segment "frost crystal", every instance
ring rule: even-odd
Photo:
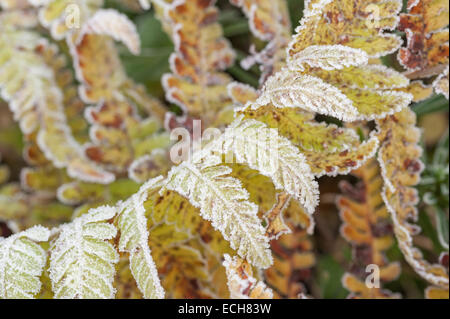
[[[288,56],[288,67],[293,70],[297,70],[304,71],[306,64],[314,68],[320,68],[326,70],[342,69],[345,67],[365,65],[368,61],[368,57],[367,53],[360,49],[356,49],[341,45],[313,45],[292,56]]]
[[[115,294],[113,283],[115,271],[115,265],[118,261],[118,255],[113,245],[107,241],[116,236],[117,231],[114,225],[105,222],[116,215],[116,207],[103,206],[92,210],[88,213],[61,227],[59,235],[52,244],[50,250],[50,277],[55,298],[68,299],[78,298],[83,299],[102,299],[113,298]]]
[[[46,262],[46,252],[35,242],[43,242],[47,241],[50,233],[47,229],[41,226],[36,226],[11,236],[5,239],[0,236],[0,299],[13,299],[17,298],[21,299],[25,298],[30,299],[40,291],[41,286],[40,277]]]

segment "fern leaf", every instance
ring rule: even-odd
[[[82,299],[113,298],[115,294],[113,283],[115,271],[115,265],[118,261],[118,255],[114,247],[108,241],[116,236],[117,230],[113,225],[107,222],[116,215],[116,208],[104,206],[91,211],[87,214],[76,219],[71,223],[60,226],[58,237],[52,243],[50,250],[50,261],[49,272],[55,298],[78,298]]]
[[[163,189],[173,190],[188,198],[191,204],[200,209],[201,216],[205,219],[211,221],[213,227],[221,232],[224,238],[230,242],[232,248],[237,250],[239,255],[261,268],[267,268],[271,263],[271,256],[268,247],[268,239],[257,215],[258,210],[256,205],[248,201],[248,192],[241,187],[240,181],[227,176],[231,172],[230,168],[223,166],[216,166],[217,163],[197,165],[188,162],[184,162],[170,171]]]
[[[410,78],[420,78],[429,77],[440,73],[445,70],[449,63],[449,32],[448,28],[449,12],[449,4],[445,1],[418,0],[418,1],[408,1],[407,12],[400,14],[399,30],[406,32],[407,38],[406,47],[402,47],[399,51],[397,56],[399,61],[406,69]]]
[[[391,215],[396,236],[401,250],[406,260],[417,273],[432,284],[448,289],[448,275],[441,265],[427,263],[419,249],[414,247],[412,236],[419,232],[420,228],[410,223],[410,220],[416,220],[418,212],[415,206],[418,201],[417,190],[413,188],[419,181],[423,165],[419,159],[422,151],[418,144],[420,132],[415,126],[416,119],[414,114],[410,109],[405,110],[378,122],[381,145],[378,157],[385,185],[382,195],[386,206]]]
[[[331,116],[348,121],[354,121],[358,119],[358,110],[352,105],[352,101],[349,99],[335,87],[326,83],[318,78],[307,75],[303,75],[284,69],[284,71],[277,73],[266,82],[261,96],[255,102],[251,104],[252,110],[271,103],[278,108],[291,107],[299,107],[309,111]]]
[[[82,99],[88,103],[97,103],[97,106],[85,109],[86,118],[92,125],[90,129],[91,142],[85,146],[86,155],[92,160],[98,163],[107,170],[120,174],[126,172],[135,177],[134,171],[130,167],[143,163],[134,161],[145,155],[149,155],[156,149],[169,147],[170,143],[169,135],[157,131],[161,128],[165,112],[164,106],[160,103],[146,94],[143,87],[134,83],[128,78],[120,61],[119,54],[113,43],[113,39],[123,42],[132,53],[138,53],[140,45],[139,37],[133,24],[124,16],[112,10],[100,10],[89,19],[84,24],[79,34],[74,35],[68,42],[74,61],[77,77],[81,84],[79,88]],[[145,166],[141,165],[140,170],[142,176],[153,174]],[[140,113],[148,113],[147,118],[141,118]],[[165,168],[162,164],[160,173]]]
[[[224,260],[223,264],[226,269],[229,290],[230,290],[230,299],[272,299],[273,293],[271,289],[266,286],[263,282],[256,280],[253,276],[253,272],[250,265],[245,261],[235,256],[232,259],[228,254],[224,255]]]
[[[121,42],[126,45],[130,52],[136,55],[140,53],[140,40],[134,25],[125,15],[121,14],[114,10],[110,9],[105,9],[103,10],[98,10],[86,23],[83,27],[80,37],[83,37],[83,33],[104,35],[112,37],[115,40]]]
[[[327,175],[347,174],[351,170],[357,168],[376,152],[378,145],[377,137],[373,136],[366,141],[361,143],[355,131],[350,128],[340,128],[335,125],[331,124],[316,122],[313,115],[297,108],[277,108],[270,104],[255,110],[248,109],[238,112],[248,118],[254,119],[265,123],[270,127],[278,130],[281,135],[287,138],[296,146],[305,157],[314,175],[318,176]]]
[[[296,30],[297,33],[294,37],[289,47],[289,55],[293,56],[307,48],[313,45],[344,45],[352,48],[364,50],[371,57],[379,57],[396,51],[401,44],[401,39],[397,35],[386,33],[383,31],[395,29],[398,21],[398,15],[402,6],[402,2],[397,0],[382,2],[378,0],[345,0],[341,1],[327,0],[314,0],[306,2],[304,16]]]
[[[340,70],[346,67],[363,65],[368,63],[368,56],[363,50],[341,45],[311,45],[302,51],[288,58],[288,63],[292,69],[297,69],[301,71],[305,70],[304,66],[308,65],[313,68],[318,68],[329,71],[334,70]]]
[[[251,168],[257,170],[263,175],[270,177],[277,189],[281,189],[291,195],[303,205],[311,215],[318,203],[318,186],[303,155],[298,150],[289,140],[279,135],[276,131],[269,128],[263,123],[255,120],[244,120],[240,117],[226,129],[223,135],[204,149],[205,154],[212,152],[226,153],[233,152],[238,163],[243,163],[247,165]],[[194,161],[199,160],[194,157]]]
[[[35,226],[24,231],[13,235],[7,238],[0,237],[0,299],[15,299],[32,298],[40,291],[41,287],[40,277],[46,264],[46,253],[38,243],[47,241],[49,237],[50,233],[47,229],[41,226]]]
[[[74,62],[74,66],[77,77],[81,84],[80,89],[81,98],[87,103],[99,103],[102,99],[108,101],[117,98],[115,91],[122,91],[122,95],[128,80],[123,68],[111,37],[119,39],[129,46],[130,51],[135,52],[139,50],[139,41],[133,24],[125,17],[110,10],[100,10],[84,23],[79,33],[73,36],[68,42]],[[112,29],[108,29],[107,25],[110,23],[108,18],[112,18],[118,24]],[[133,35],[128,40],[124,37],[129,34]]]
[[[412,99],[412,94],[390,90],[377,90],[361,88],[351,88],[340,82],[342,75],[335,71],[326,72],[321,70],[316,73],[322,78],[286,69],[268,79],[264,87],[262,95],[253,103],[248,103],[253,110],[270,103],[278,107],[297,107],[320,114],[332,116],[345,121],[367,120],[375,118],[380,118],[406,107]],[[404,87],[408,83],[407,79],[398,74],[398,82],[390,88]],[[340,78],[333,81],[341,84],[335,86],[332,80],[335,76]],[[363,72],[356,74],[348,74],[352,79]],[[389,71],[391,82],[395,71]],[[352,72],[352,70],[344,69],[341,73]],[[363,83],[362,79],[356,81],[351,84]],[[364,88],[369,84],[364,83]],[[370,75],[364,76],[368,79]]]
[[[352,244],[353,248],[352,273],[355,278],[365,278],[366,274],[366,266],[370,264],[374,264],[378,266],[380,270],[380,279],[384,282],[394,281],[399,275],[401,270],[399,263],[389,263],[385,255],[385,251],[389,249],[394,243],[393,233],[389,231],[388,218],[389,214],[386,208],[383,204],[381,194],[383,183],[376,159],[372,159],[362,167],[352,173],[356,176],[361,178],[361,183],[354,187],[347,183],[341,182],[340,187],[344,195],[338,198],[337,203],[343,223],[340,230],[343,237]],[[343,278],[347,288],[356,296],[361,292],[352,285],[353,280],[349,278]],[[373,288],[371,294],[383,296],[393,296],[389,291],[375,292],[380,288]],[[360,297],[369,297],[363,293]]]
[[[271,102],[280,107],[284,104],[288,107],[300,107],[310,111],[333,116],[345,121],[370,120],[384,117],[399,111],[411,103],[412,95],[396,90],[408,86],[408,79],[393,70],[378,66],[367,66],[367,57],[377,57],[396,50],[400,45],[400,37],[390,34],[384,34],[383,30],[394,28],[397,24],[397,15],[401,7],[400,0],[381,3],[377,1],[339,1],[318,0],[308,2],[305,14],[288,49],[288,70],[283,71],[267,83],[272,92],[263,94],[254,108]],[[377,28],[364,25],[370,20],[365,18],[371,13],[366,11],[374,6],[378,8],[379,19]],[[338,70],[333,70],[331,66],[320,62],[305,62],[304,59],[309,59],[314,53],[317,60],[322,55],[334,63],[343,63]],[[338,59],[342,62],[336,62],[336,56],[344,56],[344,51],[353,53]],[[277,86],[276,82],[283,83],[283,87]]]
[[[149,181],[141,187],[140,191],[121,204],[119,208],[120,213],[117,222],[120,233],[120,238],[118,246],[120,251],[128,252],[130,256],[130,268],[139,288],[143,294],[144,298],[164,298],[164,291],[160,284],[156,267],[151,256],[151,252],[148,246],[148,240],[147,221],[145,215],[144,201],[146,201],[148,195],[148,191],[156,187],[161,183],[162,176]]]
[[[24,134],[29,135],[37,131],[36,142],[42,152],[58,168],[67,168],[68,174],[72,177],[94,182],[105,183],[111,182],[114,178],[111,174],[96,166],[85,157],[80,146],[73,136],[67,122],[66,116],[64,112],[64,98],[57,81],[57,75],[47,63],[47,59],[57,59],[61,61],[54,46],[50,46],[46,41],[37,34],[31,31],[8,29],[1,32],[0,43],[3,58],[0,64],[0,88],[2,96],[8,103]]]
[[[226,85],[231,82],[231,78],[225,73],[221,71],[232,65],[235,55],[227,39],[223,38],[221,26],[217,21],[218,11],[214,4],[215,0],[195,0],[191,1],[180,0],[174,2],[167,8],[166,15],[170,20],[171,34],[175,47],[175,51],[170,58],[170,65],[172,73],[163,76],[162,83],[166,93],[166,99],[179,106],[186,112],[193,116],[200,117],[206,122],[206,126],[213,121],[217,112],[231,104],[231,100],[228,96]]]

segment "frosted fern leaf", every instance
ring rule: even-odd
[[[46,263],[46,252],[36,243],[47,241],[50,233],[47,229],[41,226],[36,226],[24,231],[13,235],[5,239],[0,236],[0,299],[30,299],[41,290],[40,276]]]
[[[115,265],[118,261],[118,254],[109,240],[115,237],[117,232],[115,226],[105,221],[114,218],[117,209],[106,205],[92,210],[87,214],[76,219],[71,223],[60,226],[59,235],[52,244],[50,250],[50,265],[49,270],[54,298],[69,299],[100,299],[113,298],[115,294],[113,283],[115,271]]]
[[[262,106],[272,103],[277,107],[281,108],[288,107],[299,107],[303,109],[325,115],[332,116],[345,121],[354,121],[358,119],[359,115],[357,110],[353,105],[352,101],[337,88],[316,77],[302,74],[285,69],[268,79],[264,87],[262,95],[253,103],[249,104],[253,109],[257,109]]]
[[[269,247],[269,238],[265,235],[266,231],[257,215],[258,209],[257,205],[249,201],[249,194],[241,185],[240,181],[227,175],[231,173],[231,168],[220,165],[195,164],[188,162],[184,162],[178,166],[173,168],[169,173],[167,181],[161,191],[162,192],[166,189],[175,191],[188,199],[192,205],[200,209],[200,215],[205,219],[211,221],[213,227],[221,232],[224,238],[230,242],[230,246],[237,251],[239,255],[258,267],[267,268],[271,265],[272,259]]]
[[[368,61],[368,56],[366,52],[360,49],[351,48],[347,46],[339,45],[313,45],[296,54],[293,56],[288,56],[288,67],[293,70],[297,70],[304,71],[306,64],[314,68],[320,68],[326,70],[339,70],[345,67],[366,65]]]
[[[147,199],[149,190],[160,186],[162,178],[161,176],[146,182],[137,193],[119,206],[120,213],[117,224],[120,232],[120,238],[118,247],[121,252],[128,252],[129,254],[131,272],[136,281],[138,287],[145,298],[152,299],[156,298],[160,299],[164,298],[164,291],[160,283],[155,263],[152,258],[150,249],[148,246],[148,241],[147,220],[145,216],[145,212],[144,203]]]
[[[124,15],[112,9],[106,9],[104,10],[100,10],[91,17],[83,27],[81,33],[84,34],[93,34],[110,36],[117,41],[121,42],[126,45],[129,50],[134,54],[139,54],[140,50],[140,40],[134,24]]]
[[[218,153],[226,153],[233,152],[238,163],[244,163],[253,169],[258,170],[261,174],[271,178],[276,188],[281,189],[293,196],[305,207],[309,214],[313,213],[318,203],[318,185],[305,158],[293,144],[286,138],[278,134],[277,130],[269,128],[266,124],[255,120],[244,120],[244,122],[241,117],[236,120],[227,128],[222,136],[204,149],[205,155],[209,152]]]

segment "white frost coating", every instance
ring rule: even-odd
[[[194,164],[190,162],[184,162],[178,166],[172,168],[162,189],[161,194],[166,189],[175,191],[188,199],[192,205],[200,209],[200,215],[205,219],[211,221],[212,226],[221,232],[225,240],[229,241],[231,248],[235,249],[240,256],[256,266],[262,268],[267,268],[273,263],[269,243],[269,238],[265,235],[266,231],[257,215],[258,211],[258,206],[249,201],[249,194],[242,186],[240,181],[227,175],[232,171],[228,166],[220,165],[220,157],[211,156],[205,159],[209,161],[201,164]]]
[[[449,66],[447,66],[447,67],[435,80],[432,85],[434,89],[437,94],[442,94],[445,96],[448,101],[449,97]]]
[[[273,293],[271,289],[266,287],[266,285],[262,282],[258,282],[255,278],[250,276],[243,278],[244,275],[238,273],[238,269],[240,265],[240,263],[237,258],[237,256],[231,257],[226,253],[224,256],[223,266],[225,267],[227,278],[227,283],[229,290],[231,299],[248,299],[250,298],[248,294],[251,290],[256,288],[261,290],[268,295],[269,299],[273,297]],[[249,274],[245,274],[246,277]]]
[[[276,188],[284,190],[291,195],[303,205],[309,214],[313,214],[315,208],[318,204],[318,198],[319,190],[318,185],[304,156],[288,139],[278,134],[277,130],[268,128],[264,123],[254,120],[246,120],[242,121],[242,115],[231,124],[219,138],[206,146],[199,158],[195,153],[193,159],[195,163],[206,157],[212,152],[226,154],[232,151],[236,158],[236,162],[246,164],[251,168],[259,171],[261,174],[271,178]]]
[[[93,34],[110,36],[117,41],[119,41],[126,45],[130,52],[136,55],[140,53],[140,40],[135,25],[124,15],[112,9],[98,10],[85,24],[82,28],[80,39],[82,39],[84,34]]]
[[[297,70],[304,71],[304,65],[307,64],[311,67],[324,69],[325,70],[339,70],[345,67],[366,65],[368,62],[368,56],[366,52],[360,49],[356,49],[341,45],[313,45],[292,56],[288,56],[288,67],[292,70]]]
[[[140,6],[145,10],[149,10],[151,6],[150,2],[148,1],[150,0],[139,0]]]
[[[119,251],[130,253],[130,268],[138,287],[146,299],[160,299],[164,298],[164,292],[159,279],[156,266],[152,258],[150,249],[148,245],[148,241],[147,220],[145,216],[145,212],[144,203],[147,199],[149,190],[161,187],[163,177],[160,176],[150,180],[141,187],[139,191],[127,200],[119,205],[119,209],[118,228],[120,232],[119,247]]]
[[[268,79],[262,91],[262,95],[253,103],[249,103],[253,110],[270,103],[279,108],[292,107],[299,107],[303,109],[325,115],[332,116],[345,121],[354,121],[359,119],[360,115],[358,111],[354,106],[352,101],[337,88],[316,77],[298,74],[287,69],[284,69]]]
[[[50,250],[50,265],[49,270],[54,298],[67,299],[81,298],[79,299],[102,299],[113,298],[115,294],[113,283],[115,271],[115,265],[118,261],[118,254],[113,246],[108,241],[116,236],[117,231],[115,226],[105,221],[113,218],[116,214],[116,207],[103,206],[90,210],[88,214],[79,217],[69,224],[62,225],[59,229],[59,235],[52,244]]]
[[[30,299],[41,290],[41,286],[40,277],[46,263],[46,252],[35,242],[44,242],[48,240],[50,233],[47,228],[40,226],[35,226],[27,230],[13,235],[7,238],[0,237],[0,299]]]

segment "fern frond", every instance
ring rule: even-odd
[[[215,0],[179,0],[173,2],[166,10],[166,16],[170,18],[171,34],[175,47],[175,51],[170,58],[170,65],[172,73],[163,76],[162,83],[166,93],[166,99],[179,106],[190,115],[196,117],[201,117],[207,127],[211,123],[217,112],[231,104],[231,100],[228,96],[226,85],[231,82],[231,78],[222,71],[233,64],[235,55],[227,39],[223,38],[221,26],[217,21],[218,15],[218,9],[214,6]]]
[[[148,240],[147,221],[145,215],[145,211],[144,202],[146,201],[149,191],[161,184],[162,176],[149,181],[141,187],[138,193],[134,194],[131,198],[124,202],[119,206],[118,229],[120,232],[120,238],[118,246],[119,250],[125,252],[129,252],[130,268],[139,288],[143,294],[144,298],[164,298],[164,292],[159,280],[156,267],[151,256],[151,252],[148,246]]]
[[[226,269],[229,290],[230,290],[230,299],[272,299],[273,295],[272,290],[265,285],[262,281],[257,281],[253,276],[253,272],[250,265],[245,261],[235,256],[233,258],[226,254],[224,256],[224,260],[223,264]]]
[[[251,106],[254,110],[270,103],[279,108],[290,107],[300,107],[306,110],[336,117],[336,118],[348,121],[354,121],[358,119],[358,110],[352,105],[352,101],[343,94],[335,87],[326,83],[318,78],[306,75],[301,75],[296,72],[285,70],[276,74],[267,81],[264,86],[263,93]]]
[[[304,16],[296,30],[297,34],[294,38],[289,47],[289,55],[293,56],[307,48],[313,45],[344,45],[352,48],[364,50],[371,57],[380,57],[396,51],[401,44],[401,40],[399,36],[383,32],[386,30],[391,30],[395,28],[398,22],[398,14],[402,7],[402,2],[398,0],[389,1],[369,0],[345,0],[341,1],[327,0],[314,0],[306,2]]]
[[[164,149],[170,145],[169,135],[160,132],[165,115],[165,107],[155,99],[148,96],[142,86],[136,84],[128,78],[120,61],[118,52],[113,43],[113,39],[123,42],[132,53],[138,53],[140,46],[140,41],[134,25],[123,15],[109,9],[98,11],[84,23],[80,31],[67,40],[73,57],[77,77],[81,84],[79,88],[82,99],[87,103],[94,103],[98,105],[86,109],[85,114],[88,121],[91,125],[90,130],[91,142],[85,146],[85,152],[90,159],[100,164],[104,168],[117,174],[127,172],[136,179],[148,177],[155,177],[151,171],[152,165],[156,165],[156,161],[147,161],[148,167],[143,165],[142,156],[149,155],[156,149]],[[160,173],[167,171],[167,165],[159,165]],[[145,118],[141,118],[140,113],[151,113]],[[134,171],[137,164],[141,164],[138,171]]]
[[[50,261],[49,272],[55,298],[82,298],[113,298],[115,294],[113,283],[115,271],[115,265],[118,261],[118,255],[114,247],[109,241],[116,236],[117,230],[113,225],[107,222],[116,215],[116,208],[105,206],[93,210],[70,223],[61,226],[56,239],[52,241],[50,249]]]
[[[47,256],[44,250],[38,243],[47,241],[50,234],[49,230],[41,226],[35,226],[24,231],[13,235],[7,238],[0,237],[0,299],[15,299],[32,298],[40,291],[41,287],[40,277],[45,267]]]
[[[401,48],[398,52],[397,58],[401,65],[405,67],[410,78],[423,78],[428,77],[442,73],[449,64],[449,31],[448,27],[449,13],[449,4],[445,1],[418,0],[408,2],[407,13],[401,13],[398,29],[406,33],[406,46]]]
[[[347,67],[365,65],[368,61],[368,56],[363,50],[341,45],[311,45],[293,56],[288,56],[288,63],[292,69],[297,69],[304,72],[306,64],[307,65],[312,68],[319,68],[327,71],[336,70],[340,70]]]
[[[102,35],[112,37],[113,39],[122,43],[134,54],[139,54],[140,50],[140,40],[135,26],[126,16],[111,9],[105,9],[101,10],[98,10],[86,23],[83,27],[80,37],[82,38],[84,33]]]
[[[427,263],[420,250],[414,247],[412,236],[421,231],[418,226],[411,224],[410,220],[415,221],[418,217],[418,212],[415,206],[418,202],[417,190],[413,188],[419,181],[423,165],[419,158],[423,150],[417,145],[420,138],[420,131],[415,126],[416,118],[414,113],[409,108],[377,122],[380,135],[381,146],[378,157],[385,185],[382,195],[386,206],[391,215],[394,227],[394,231],[400,248],[406,260],[417,273],[432,284],[448,289],[448,275],[444,267],[440,265]]]
[[[47,61],[52,59],[62,61],[55,47],[48,44],[46,40],[33,31],[10,28],[5,26],[0,37],[0,47],[2,51],[2,57],[0,65],[0,86],[2,97],[9,102],[10,109],[14,114],[15,119],[19,121],[22,131],[27,135],[37,132],[36,139],[37,144],[46,157],[58,168],[67,168],[68,174],[72,177],[94,182],[107,183],[114,179],[112,175],[98,167],[87,159],[78,143],[73,136],[64,112],[64,98],[58,83],[58,76]]]
[[[391,1],[383,4],[376,1],[344,1],[318,0],[308,2],[305,14],[288,49],[287,68],[269,79],[261,97],[257,101],[253,108],[266,105],[270,102],[279,107],[298,107],[321,114],[333,116],[346,121],[367,120],[384,117],[399,111],[410,103],[412,96],[404,92],[394,90],[408,86],[408,80],[395,71],[367,66],[367,57],[377,57],[396,50],[400,45],[400,39],[396,35],[384,34],[382,30],[394,28],[397,23],[397,15],[401,7],[400,1]],[[368,28],[364,23],[368,21],[364,16],[373,5],[378,6],[380,19],[375,22],[379,24],[376,28]],[[319,62],[321,56],[326,57],[329,63]],[[316,53],[315,61],[311,60],[312,53]],[[333,64],[341,70],[331,70]],[[337,59],[345,62],[339,66]],[[387,79],[381,75],[384,73],[388,75]],[[349,79],[341,83],[340,79]],[[284,84],[278,87],[277,82]],[[348,81],[353,81],[349,87]]]
[[[242,120],[241,116],[233,122],[225,131],[221,137],[211,143],[211,146],[205,148],[204,152],[222,152],[225,154],[232,152],[236,157],[237,162],[245,164],[251,168],[257,170],[263,175],[270,177],[277,189],[283,190],[291,195],[303,205],[311,215],[318,203],[318,186],[303,155],[298,150],[289,140],[279,135],[276,131],[269,128],[263,123],[255,120]]]
[[[371,73],[383,70],[366,67],[362,70],[354,72],[352,68],[347,68],[338,72],[321,70],[316,72],[312,70],[306,74],[292,68],[292,64],[288,64],[289,69],[285,69],[272,77],[266,82],[263,93],[253,104],[249,103],[253,109],[272,103],[278,107],[298,107],[313,112],[334,117],[346,121],[366,120],[376,118],[380,118],[406,107],[412,99],[411,94],[390,90],[407,85],[408,80],[393,70],[389,70],[390,87],[377,90],[368,88],[371,82],[375,83],[373,78],[369,80]],[[341,82],[342,74],[346,74],[352,81],[352,88]],[[364,71],[369,73],[365,77],[368,81],[363,83],[362,79],[352,79],[362,75]],[[395,74],[399,82],[391,83]],[[334,76],[339,79],[333,80]]]
[[[213,227],[221,232],[224,238],[230,242],[232,248],[237,250],[239,255],[261,268],[266,268],[272,263],[268,241],[265,231],[257,215],[257,206],[248,200],[248,192],[242,188],[239,181],[229,176],[231,169],[225,166],[217,165],[217,163],[196,164],[185,162],[176,167],[172,168],[162,189],[173,190],[188,198],[192,205],[199,208],[201,216],[205,219],[211,221]]]

